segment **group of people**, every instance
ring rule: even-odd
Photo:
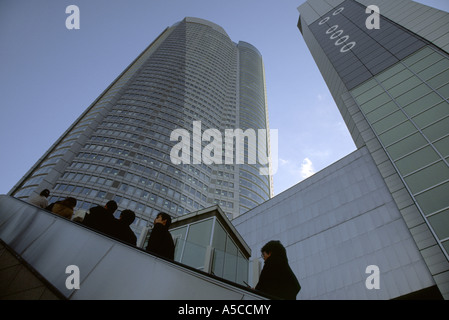
[[[257,284],[254,289],[282,299],[295,300],[297,295],[301,288],[298,280],[289,265],[285,247],[278,240],[273,240],[264,245],[261,250],[262,257],[264,261],[264,266],[262,270]],[[97,206],[90,209],[86,214],[80,223],[86,226],[113,237],[135,246],[137,239],[130,227],[135,218],[135,213],[131,210],[123,210],[117,220],[113,215],[118,207],[117,203],[113,200],[107,202],[105,206]],[[175,248],[173,238],[168,230],[171,224],[171,216],[164,212],[160,212],[154,221],[154,226],[150,235],[146,249],[147,251],[172,260],[174,259],[174,252]],[[71,219],[76,203],[76,199],[69,197],[62,201],[56,202],[48,205],[47,198],[50,193],[47,188],[41,192],[39,196],[30,198],[29,202],[66,218]]]
[[[49,205],[47,199],[51,192],[47,189],[43,189],[39,195],[32,196],[28,201],[33,204],[41,208],[45,209],[68,219],[72,218],[74,211],[75,206],[76,208],[77,201],[74,197],[69,197],[61,201],[56,202]]]
[[[103,206],[97,206],[90,208],[83,218],[73,218],[74,221],[100,232],[135,246],[137,242],[137,237],[130,227],[135,219],[135,213],[131,210],[126,209],[120,213],[120,217],[116,219],[113,214],[117,210],[118,206],[114,200],[110,200]],[[154,221],[154,226],[149,238],[146,250],[172,260],[174,259],[174,242],[171,235],[168,230],[171,223],[171,216],[164,212],[160,212]],[[29,202],[39,207],[71,220],[77,203],[76,199],[72,197],[49,204],[47,199],[51,193],[48,189],[44,189],[39,195],[30,198]]]
[[[109,200],[104,206],[96,206],[89,209],[86,213],[83,220],[79,223],[97,231],[123,241],[132,245],[136,245],[137,238],[131,229],[130,226],[135,219],[135,213],[131,210],[126,209],[121,212],[118,220],[113,216],[118,207],[117,203],[113,200]]]

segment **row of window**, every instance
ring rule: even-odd
[[[242,209],[243,207],[243,212],[240,209],[240,213],[243,213],[255,207],[258,205],[259,205],[259,203],[245,197],[241,196],[239,198],[240,204],[240,208]]]
[[[152,168],[161,168],[162,172],[158,172],[134,162],[126,165],[129,168],[145,173],[145,177],[151,177],[151,180],[141,176],[133,174],[129,172],[123,177],[128,181],[133,181],[140,184],[152,185],[152,181],[156,178],[182,188],[182,179],[188,181],[188,184],[198,187],[207,192],[210,179],[208,175],[204,174],[203,171],[191,166],[185,166],[183,171],[173,166],[165,164],[142,154],[138,154],[136,158],[150,164]],[[122,166],[126,163],[123,159],[91,153],[85,153],[81,152],[76,159],[87,159],[96,161],[100,161],[101,164],[88,163],[76,161],[72,163],[70,168],[86,171],[87,170],[94,172],[116,176],[119,174],[120,170],[117,168],[105,166],[107,164]],[[69,180],[73,179],[80,182],[83,178],[81,173],[68,172],[62,177]],[[218,171],[218,176],[226,177],[233,179],[234,175],[228,172]],[[234,183],[221,180],[216,184],[233,188]],[[172,173],[171,177],[164,173]],[[185,172],[191,172],[193,175],[186,174]],[[211,174],[211,169],[206,166]],[[86,177],[82,182],[87,182]]]
[[[212,104],[202,104],[200,109],[197,102],[193,104],[193,108],[184,107],[184,96],[179,97],[178,101],[175,102],[171,92],[169,96],[165,95],[161,95],[165,99],[156,99],[152,93],[152,97],[145,96],[140,92],[134,92],[136,93],[123,95],[115,108],[121,108],[113,112],[137,118],[146,118],[158,115],[159,120],[171,121],[172,123],[176,124],[179,119],[182,119],[179,114],[180,107],[182,107],[183,114],[190,113],[198,119],[203,119],[203,121],[212,124],[218,122],[217,115],[217,109],[212,108]],[[139,110],[139,112],[135,111],[125,111],[128,109]],[[199,109],[203,110],[201,114],[196,111]],[[162,103],[164,107],[159,107]]]
[[[240,195],[243,195],[252,200],[258,204],[262,203],[267,200],[269,199],[267,198],[265,198],[258,194],[250,184],[250,186],[246,185],[241,179],[240,184],[241,186],[239,190]]]
[[[195,185],[197,188],[201,188],[207,192],[208,186],[194,177],[180,172],[179,177],[177,174],[175,178],[170,176],[162,172],[158,172],[154,170],[144,176],[139,175],[128,172],[124,173],[124,181],[152,188],[156,190],[166,191],[164,186],[161,187],[161,184],[155,181],[157,179],[178,188],[182,188],[184,184],[184,188],[184,189],[188,188],[190,193],[205,201],[207,195],[205,195],[191,185]],[[93,183],[108,186],[113,186],[113,181],[110,179],[98,177],[87,174],[72,172],[67,172],[63,175],[62,179],[77,181],[84,183]],[[120,170],[115,168],[94,164],[77,162],[73,162],[70,168],[82,170],[84,172],[88,171],[92,172],[96,172],[103,175],[107,175],[116,177],[119,173]],[[177,179],[185,179],[189,183],[183,184],[181,180]],[[122,183],[121,191],[122,186],[128,186]],[[117,189],[118,185],[115,186]]]
[[[258,196],[256,198],[252,197],[254,199],[258,199],[258,198],[262,199],[262,201],[269,199],[268,186],[269,185],[263,184],[264,185],[252,183],[244,178],[240,178],[239,180],[240,186],[243,186],[247,188],[253,193]]]

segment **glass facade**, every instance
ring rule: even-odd
[[[200,220],[195,219],[184,221],[180,220],[169,230],[175,240],[175,260],[195,268],[202,271],[207,272],[224,279],[244,285],[248,281],[249,265],[249,259],[250,253],[245,250],[231,231],[225,227],[224,221],[215,216],[211,217],[206,217]]]
[[[392,1],[348,0],[329,1],[325,0],[309,0],[298,8],[300,15],[298,26],[327,84],[357,147],[368,150],[392,198],[418,249],[434,282],[444,297],[448,295],[449,247],[449,101],[448,13],[410,0]],[[377,230],[378,226],[387,226],[379,214],[373,213],[372,217]],[[398,236],[394,229],[384,235],[394,238]],[[372,29],[370,24],[377,20],[380,24]],[[401,256],[397,251],[391,258],[396,259]]]
[[[77,120],[9,193],[15,197],[25,199],[33,193],[48,187],[51,192],[50,203],[69,196],[78,199],[77,209],[85,210],[96,205],[103,205],[110,200],[115,200],[119,206],[116,216],[124,209],[130,209],[136,212],[136,219],[132,226],[138,236],[150,225],[159,211],[164,211],[176,217],[217,203],[231,218],[271,198],[271,177],[261,176],[251,165],[220,163],[207,164],[204,159],[211,156],[201,152],[211,142],[204,138],[204,132],[208,129],[216,129],[223,133],[227,129],[236,129],[243,125],[247,128],[268,129],[263,63],[259,52],[251,45],[244,43],[235,44],[221,27],[205,20],[193,18],[186,18],[167,29],[133,62]],[[180,129],[190,133],[189,142],[195,139],[194,122],[201,123],[200,153],[192,142],[189,146],[190,162],[178,164],[172,161],[171,150],[179,142],[172,140],[171,133]]]
[[[366,7],[352,0],[346,0],[313,23],[309,27],[318,42],[348,89],[351,89],[397,62],[411,53],[424,46],[426,42],[389,20],[380,15],[380,29],[366,29],[365,22],[367,18]]]
[[[447,254],[449,250],[449,108],[449,59],[448,55],[431,46],[426,46],[363,84],[353,89],[351,93],[400,175],[428,224],[431,228]]]
[[[370,29],[366,27],[366,6],[354,0],[345,0],[309,25],[308,27],[348,91],[355,100],[366,120],[386,153],[445,255],[449,259],[449,176],[448,152],[449,148],[449,57],[447,53],[411,31],[379,14],[379,29]]]
[[[243,130],[254,130],[256,140],[250,144],[249,137],[245,142],[245,147],[242,151],[242,155],[245,163],[239,166],[239,185],[240,213],[243,213],[263,202],[269,199],[271,196],[270,190],[272,185],[271,176],[259,174],[264,167],[263,163],[267,164],[266,160],[269,156],[269,137],[257,135],[258,129],[267,129],[268,115],[265,92],[265,78],[262,57],[257,49],[248,43],[244,42],[238,42],[240,67],[239,76],[239,127]],[[266,148],[251,148],[250,146],[258,145],[263,142]],[[263,161],[250,161],[251,157]]]

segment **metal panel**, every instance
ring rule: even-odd
[[[65,281],[69,275],[65,273],[67,266],[72,265],[78,266],[80,271],[80,281],[83,283],[96,266],[114,245],[114,241],[85,228],[75,225],[71,222],[59,219],[22,254],[22,258],[30,264],[43,276],[65,295],[69,297],[72,291],[66,288]]]
[[[225,287],[218,286],[219,282],[200,275],[193,271],[188,271],[174,264],[123,246],[115,246],[113,248],[89,276],[89,280],[81,284],[83,290],[79,290],[74,294],[73,299],[109,299],[194,299],[242,299],[245,294],[238,290],[233,291]],[[117,261],[121,261],[119,268],[111,268]]]
[[[56,220],[45,214],[41,215],[39,213],[39,208],[32,206],[20,206],[18,209],[7,205],[0,216],[0,232],[2,240],[9,244],[16,252],[20,254],[40,236],[45,230],[49,228],[52,223]]]

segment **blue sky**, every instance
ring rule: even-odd
[[[222,26],[234,42],[245,41],[257,47],[263,56],[265,66],[270,128],[279,130],[279,168],[274,177],[274,192],[278,194],[355,150],[355,146],[321,75],[296,26],[298,19],[297,8],[304,0],[140,0],[40,0],[36,1],[14,0],[0,0],[0,7],[0,113],[0,194],[6,194],[14,185],[98,96],[164,29],[187,16],[202,18]],[[64,24],[68,16],[65,12],[66,7],[73,4],[80,8],[80,30],[68,30]],[[449,12],[449,0],[420,0],[420,2]]]

